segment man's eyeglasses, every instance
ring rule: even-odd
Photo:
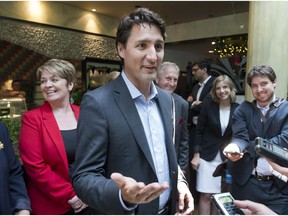
[[[192,70],[193,72],[197,72],[200,68],[193,68]]]

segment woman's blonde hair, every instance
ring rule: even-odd
[[[235,102],[236,100],[236,93],[237,91],[233,82],[227,75],[220,75],[214,80],[211,91],[211,95],[213,100],[219,103],[220,101],[216,94],[216,87],[218,83],[222,81],[226,84],[227,84],[231,91],[230,98],[231,102]]]
[[[73,89],[75,88],[77,81],[76,71],[74,66],[69,62],[64,60],[58,59],[50,59],[43,65],[38,68],[36,74],[38,80],[40,80],[42,75],[43,71],[46,71],[67,81],[67,85],[71,83],[73,83]]]

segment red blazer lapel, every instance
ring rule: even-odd
[[[66,152],[62,136],[55,118],[53,114],[52,110],[49,104],[46,102],[44,106],[42,111],[43,121],[44,128],[55,146],[59,153],[59,156],[62,160],[64,164],[65,169],[68,173],[68,163],[67,159]]]

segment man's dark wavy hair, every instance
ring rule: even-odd
[[[164,41],[166,36],[166,31],[165,22],[158,14],[146,8],[141,7],[143,8],[138,8],[132,12],[129,16],[124,16],[120,21],[120,23],[117,30],[116,37],[116,50],[117,48],[118,43],[120,43],[125,47],[126,47],[127,41],[131,33],[132,28],[135,24],[140,25],[146,23],[150,25],[154,25],[160,29],[162,37],[163,37]]]
[[[277,79],[276,75],[274,71],[270,66],[266,65],[255,65],[250,71],[247,76],[247,82],[250,87],[251,87],[252,78],[256,76],[264,77],[267,76],[270,81],[273,82]]]

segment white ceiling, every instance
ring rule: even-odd
[[[94,8],[98,11],[95,12],[98,13],[108,15],[118,18],[128,14],[137,7],[141,6],[146,7],[160,14],[161,17],[165,19],[167,25],[177,24],[182,23],[205,19],[222,16],[230,15],[239,13],[248,12],[249,8],[249,1],[60,1],[60,3],[66,4],[71,6],[90,11]]]
[[[189,22],[216,17],[248,12],[249,10],[249,1],[239,1],[234,1],[58,1],[61,3],[85,10],[90,11],[94,8],[98,11],[95,12],[98,13],[112,16],[119,19],[123,16],[128,15],[138,6],[146,7],[160,14],[161,17],[165,19],[166,25],[180,24],[181,23]],[[212,39],[202,39],[200,40],[196,40],[170,44],[166,44],[166,48],[185,51],[194,52],[201,54],[207,54],[209,49],[211,51],[211,43]]]

